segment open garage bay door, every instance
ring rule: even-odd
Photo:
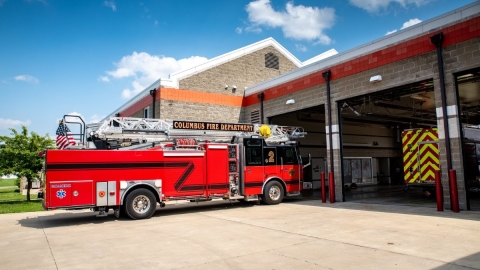
[[[341,119],[344,192],[346,201],[366,202],[371,203],[413,205],[435,207],[434,183],[431,181],[434,170],[439,169],[437,122],[432,79],[418,82],[339,101],[337,105],[340,109]]]
[[[465,186],[467,198],[467,210],[480,210],[480,68],[467,71],[456,75],[457,94],[462,124],[462,133],[463,155],[465,182]]]
[[[421,181],[415,181],[407,185],[405,181],[405,175],[411,171],[404,166],[404,150],[402,144],[403,133],[412,130],[431,130],[436,128],[436,119],[435,100],[433,90],[433,79],[419,82],[338,101],[338,106],[341,117],[342,155],[343,176],[345,200],[350,201],[389,204],[418,205],[435,207],[435,200],[432,185],[426,185]],[[322,171],[327,172],[326,151],[325,114],[325,105],[321,105],[268,118],[271,124],[302,126],[308,134],[305,139],[300,140],[301,155],[312,154],[312,166],[305,172],[307,181],[311,180],[314,188],[320,188],[320,175]],[[419,173],[427,180],[431,178],[431,171],[416,169],[412,173]],[[425,143],[419,140],[420,144],[406,144],[419,149],[423,152],[431,147],[425,147]],[[433,166],[411,165],[417,168],[437,167]],[[336,181],[341,181],[340,176]]]
[[[309,153],[312,157],[312,166],[307,167],[304,172],[306,182],[312,182],[314,190],[319,190],[320,186],[320,172],[327,172],[326,153],[325,113],[325,105],[320,105],[276,116],[274,116],[269,118],[269,124],[302,126],[308,135],[304,138],[298,139],[302,156],[306,157]],[[328,172],[326,175],[328,181]]]

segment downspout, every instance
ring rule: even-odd
[[[153,106],[152,111],[152,118],[155,118],[155,100],[156,90],[155,88],[151,90],[150,89],[150,94],[152,97],[152,102]]]
[[[342,127],[343,126],[342,122],[341,111],[342,113],[342,108],[341,106],[337,106],[337,115],[339,116],[338,118],[339,134],[343,134]],[[343,173],[341,174],[342,190],[342,202],[344,202],[346,201],[345,196],[345,178]],[[343,160],[344,155],[343,151],[343,147],[341,147],[340,148],[340,167],[343,168],[344,168],[344,158]],[[339,136],[339,145],[342,146],[343,146],[343,143],[342,136]]]
[[[440,83],[441,94],[442,108],[444,128],[444,132],[446,149],[447,167],[449,172],[452,168],[451,153],[449,133],[448,119],[446,103],[446,98],[444,76],[444,70],[442,52],[442,45],[444,38],[443,32],[437,34],[430,37],[431,41],[436,47],[438,68]]]
[[[259,123],[264,124],[264,103],[263,105],[264,98],[264,94],[263,92],[259,94],[258,93],[257,97],[260,101],[260,112],[261,122]]]
[[[330,172],[333,172],[334,168],[333,163],[333,154],[332,133],[332,126],[331,107],[330,88],[330,84],[331,70],[326,70],[322,75],[326,82],[327,92],[327,109],[329,113],[328,112],[329,132],[329,140],[330,150],[329,148],[330,156],[330,160],[329,164]]]

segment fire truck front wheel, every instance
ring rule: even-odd
[[[271,205],[278,204],[283,200],[284,194],[284,189],[282,185],[277,181],[270,181],[265,187],[264,192],[262,197],[262,201],[266,204]]]
[[[133,219],[145,219],[149,218],[153,215],[156,210],[156,200],[154,195],[147,189],[140,188],[135,190],[128,194],[126,198],[125,211],[128,216]]]

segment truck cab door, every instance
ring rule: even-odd
[[[285,147],[280,147],[278,148],[280,163],[281,176],[285,183],[287,187],[287,192],[293,192],[300,191],[300,186],[302,185],[301,181],[302,169],[301,165],[294,147],[289,146]]]
[[[264,180],[264,168],[263,143],[263,139],[259,138],[244,138],[244,157],[242,161],[244,165],[243,170],[243,180],[241,184],[241,191],[242,195],[250,195],[261,194],[261,190],[263,185]]]
[[[279,165],[277,155],[277,148],[275,147],[264,147],[263,152],[264,172],[263,181],[265,181],[273,177],[282,177],[280,169],[278,165]]]

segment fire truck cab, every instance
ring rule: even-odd
[[[99,212],[99,216],[106,216],[109,210],[113,209],[116,217],[124,214],[133,219],[149,218],[155,213],[158,202],[162,208],[172,200],[206,201],[218,198],[231,200],[256,201],[260,200],[266,204],[278,204],[287,196],[299,195],[303,187],[303,167],[297,143],[291,138],[303,137],[306,133],[300,127],[288,127],[198,122],[183,122],[175,128],[176,120],[169,124],[160,119],[111,118],[108,123],[95,127],[87,141],[69,149],[45,151],[45,193],[43,204],[45,210],[62,209],[83,209],[88,208]]]

